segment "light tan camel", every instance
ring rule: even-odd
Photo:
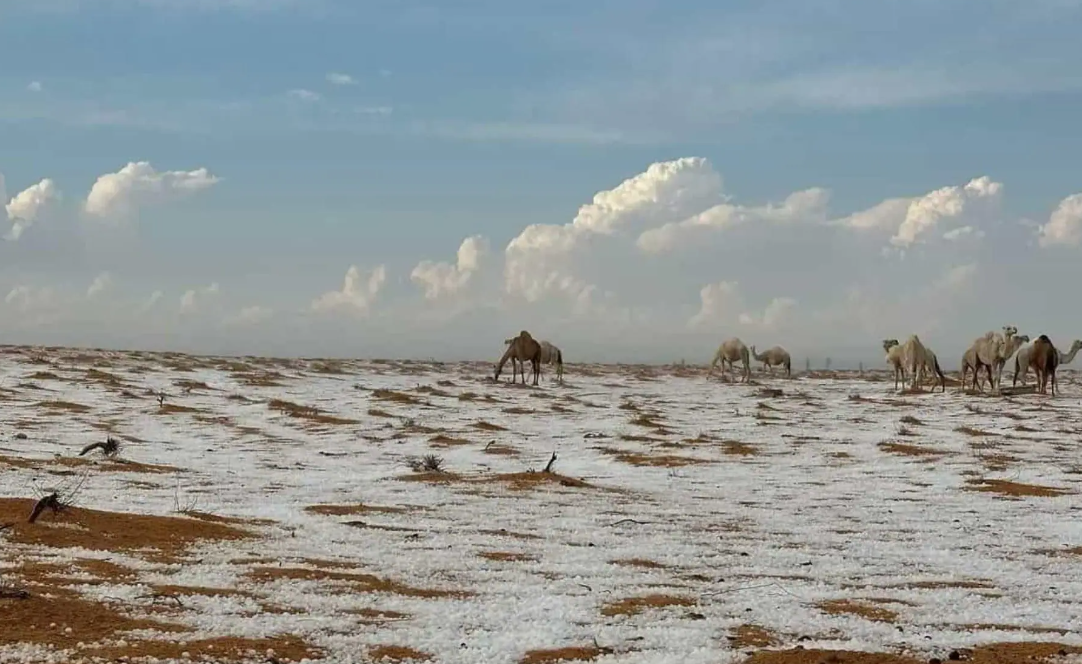
[[[739,360],[743,363],[742,382],[747,382],[750,378],[750,359],[749,350],[739,338],[734,337],[725,341],[720,345],[715,354],[711,363],[708,373],[709,376],[720,361],[724,370],[726,361],[729,366],[729,371],[733,370],[733,363]]]
[[[1005,342],[1003,337],[997,333],[990,332],[985,335],[976,339],[963,355],[961,366],[961,388],[965,390],[965,381],[968,371],[972,370],[974,374],[973,388],[983,392],[983,388],[978,382],[978,375],[981,368],[985,367],[991,389],[995,389],[995,382],[993,368]]]
[[[1030,341],[1029,336],[1013,333],[1006,336],[1003,344],[997,354],[995,367],[997,384],[1001,386],[1003,370],[1007,362],[1022,346]]]
[[[783,348],[779,346],[775,346],[768,349],[761,354],[756,352],[756,346],[752,345],[749,350],[752,358],[763,363],[763,368],[768,370],[772,374],[774,366],[781,366],[785,368],[787,377],[791,377],[791,358],[789,353]]]
[[[917,335],[911,335],[900,349],[901,361],[904,370],[908,370],[912,378],[911,389],[916,390],[921,383],[926,373],[931,372],[939,376],[943,392],[945,392],[945,377],[940,367],[935,353],[923,345]],[[934,374],[932,390],[934,391]]]
[[[1026,379],[1029,369],[1029,362],[1032,349],[1032,342],[1026,344],[1019,348],[1015,356],[1015,369],[1012,381],[1012,386],[1017,384],[1019,377],[1021,377],[1022,386],[1026,386]],[[1082,340],[1075,340],[1072,344],[1070,351],[1066,354],[1057,350],[1058,360],[1058,366],[1071,363],[1079,351],[1082,347]]]
[[[512,382],[516,382],[515,381],[517,374],[517,370],[519,366],[519,363],[516,357],[512,356],[510,359],[512,365],[513,373]],[[516,337],[512,337],[504,340],[505,346],[509,346],[515,341]],[[525,368],[523,364],[522,368],[523,374],[525,369]]]
[[[522,330],[519,335],[512,340],[495,368],[494,380],[498,380],[504,366],[509,359],[516,359],[523,364],[522,377],[525,385],[525,362],[530,361],[533,371],[533,385],[537,386],[539,377],[541,346],[527,331]]]
[[[897,389],[899,384],[899,378],[904,388],[906,377],[906,373],[902,358],[901,347],[897,339],[885,339],[883,342],[883,349],[886,354],[885,361],[892,366],[894,373],[894,389]]]
[[[540,343],[541,349],[540,364],[556,364],[557,382],[563,384],[563,363],[562,352],[558,347],[543,339]]]
[[[1055,347],[1046,335],[1042,334],[1033,342],[1029,359],[1029,365],[1035,372],[1038,385],[1038,393],[1047,394],[1048,383],[1051,378],[1052,396],[1055,396],[1056,388],[1055,374],[1059,359]]]

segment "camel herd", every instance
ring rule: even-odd
[[[1020,380],[1024,387],[1030,368],[1036,375],[1038,393],[1047,394],[1050,383],[1053,397],[1056,392],[1056,371],[1059,365],[1070,363],[1082,347],[1082,340],[1075,340],[1067,354],[1059,351],[1044,333],[1031,342],[1029,335],[1019,335],[1016,327],[1007,325],[1000,332],[990,331],[975,340],[963,355],[960,369],[961,385],[965,389],[967,376],[972,372],[974,390],[984,391],[980,373],[984,369],[991,390],[1000,385],[1004,366],[1014,357],[1013,387]],[[903,343],[896,339],[885,339],[882,343],[886,361],[894,370],[894,389],[910,380],[910,389],[917,390],[930,375],[933,380],[933,392],[937,381],[945,393],[946,378],[935,353],[914,334]],[[495,367],[494,380],[498,380],[507,360],[512,362],[512,383],[521,374],[525,385],[525,362],[530,361],[533,371],[533,386],[538,384],[542,364],[556,364],[557,381],[563,383],[563,355],[559,348],[547,341],[538,341],[523,329],[519,335],[505,340],[506,350]],[[731,372],[738,361],[742,366],[741,383],[750,380],[752,358],[762,363],[763,369],[773,373],[774,367],[784,367],[786,377],[791,377],[791,356],[783,347],[774,346],[759,354],[753,344],[749,349],[737,336],[723,341],[714,355],[708,373],[712,374],[718,364]]]

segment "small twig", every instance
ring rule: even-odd
[[[557,459],[557,455],[555,451],[554,451],[549,461],[544,468],[542,472],[547,473],[551,473],[553,465]]]
[[[637,525],[646,525],[652,522],[642,521],[630,518],[626,518],[607,525],[611,527],[627,523],[633,523]]]

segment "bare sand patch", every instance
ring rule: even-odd
[[[833,615],[845,614],[857,616],[874,622],[894,622],[897,617],[897,613],[871,603],[867,601],[858,601],[846,599],[839,599],[819,602],[815,605],[823,612]]]
[[[672,607],[686,607],[695,605],[697,602],[695,598],[661,594],[648,594],[650,595],[631,597],[609,603],[603,606],[600,611],[602,615],[610,617],[615,616],[628,616],[637,614],[649,609],[656,609]]]
[[[608,649],[603,649],[595,645],[590,646],[571,646],[560,648],[537,650],[528,651],[518,664],[549,664],[557,662],[578,662],[594,660],[610,652]]]
[[[1040,485],[1028,484],[999,479],[972,479],[967,481],[966,490],[995,493],[1005,497],[1015,498],[1026,497],[1055,497],[1073,494],[1071,490]]]
[[[390,645],[380,645],[369,648],[367,653],[371,662],[390,662],[394,663],[405,662],[417,662],[430,661],[434,659],[432,655],[406,646]]]
[[[343,582],[358,592],[390,593],[404,596],[434,599],[439,598],[465,598],[473,596],[473,592],[422,588],[413,587],[403,583],[386,579],[370,574],[322,569],[312,569],[296,567],[254,567],[246,574],[251,579],[263,582],[283,579],[313,581],[332,581]]]

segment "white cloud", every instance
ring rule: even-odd
[[[1038,233],[1038,242],[1040,246],[1045,248],[1057,245],[1070,246],[1077,246],[1082,240],[1082,193],[1072,195],[1062,200],[1050,217],[1048,222],[1040,227]]]
[[[942,238],[953,242],[962,241],[968,238],[974,238],[979,239],[985,237],[985,232],[971,225],[967,225],[953,229],[944,233]]]
[[[151,294],[140,306],[138,310],[140,314],[148,311],[164,298],[164,292],[160,290],[154,290]]]
[[[775,330],[784,324],[797,304],[795,299],[788,297],[774,297],[761,313],[745,311],[746,305],[740,290],[739,283],[735,281],[722,281],[706,285],[700,289],[700,309],[687,322],[688,327],[694,329],[717,329],[736,325],[763,330]]]
[[[90,285],[87,290],[87,297],[90,298],[94,297],[109,288],[113,281],[112,277],[109,272],[103,272],[98,274]]]
[[[343,73],[333,72],[326,74],[326,80],[332,84],[341,86],[352,85],[356,84],[356,80],[351,75]]]
[[[287,92],[290,97],[297,99],[304,102],[315,102],[321,100],[321,95],[313,91],[305,89],[294,89]]]
[[[156,171],[148,161],[129,163],[117,172],[99,176],[91,189],[84,204],[85,212],[98,217],[122,217],[133,213],[143,206],[187,196],[208,189],[219,182],[219,178],[210,174],[205,167],[190,171]]]
[[[27,89],[31,92],[37,93],[43,91],[43,86],[41,82],[37,81],[33,81],[28,84]]]
[[[361,313],[367,313],[384,284],[386,280],[386,269],[384,265],[377,266],[370,274],[366,282],[362,280],[361,272],[355,265],[351,265],[346,272],[341,290],[324,293],[312,302],[311,307],[313,311],[322,312],[344,310],[350,310]]]
[[[721,177],[703,157],[687,157],[650,165],[645,172],[625,180],[615,188],[597,193],[591,203],[582,206],[571,223],[562,225],[535,224],[527,227],[509,243],[505,251],[505,288],[510,293],[535,302],[548,294],[561,292],[581,301],[593,288],[567,272],[573,253],[581,249],[594,237],[638,230],[668,219],[687,217],[721,201]]]
[[[412,271],[410,277],[413,282],[424,289],[424,297],[429,300],[438,300],[458,293],[467,286],[474,275],[481,267],[482,263],[489,253],[490,248],[488,240],[482,236],[478,235],[464,239],[458,250],[456,265],[444,262],[420,261]]]
[[[46,178],[22,191],[11,199],[5,206],[8,218],[12,223],[12,229],[7,237],[12,240],[18,240],[25,231],[49,205],[60,199],[60,193],[53,180]],[[0,193],[3,193],[2,181],[0,181]]]
[[[258,305],[253,305],[242,308],[239,312],[227,319],[227,324],[236,326],[255,325],[268,320],[274,313],[272,309]]]
[[[829,192],[821,188],[812,188],[791,194],[781,203],[749,207],[725,203],[714,206],[682,221],[669,223],[643,232],[637,240],[638,247],[646,253],[658,253],[675,250],[684,239],[690,240],[697,229],[711,229],[722,230],[746,223],[766,223],[821,222],[825,220],[826,206],[829,199]]]
[[[209,298],[219,294],[220,290],[218,283],[215,282],[208,286],[200,289],[189,289],[180,297],[180,309],[181,313],[193,313],[202,305],[200,304]]]
[[[55,301],[56,293],[51,287],[37,287],[26,285],[16,285],[5,295],[5,303],[16,307],[22,312],[36,311],[50,307]]]

